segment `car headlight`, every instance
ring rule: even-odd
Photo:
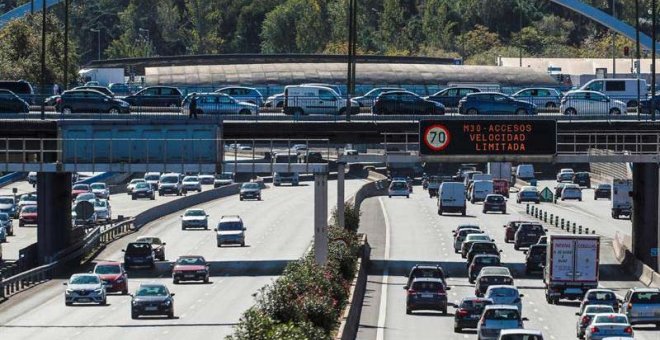
[[[134,300],[133,299],[132,304],[133,306],[137,306],[139,304],[138,301]]]
[[[162,303],[162,304],[166,306],[170,306],[171,305],[171,301],[169,300],[167,300]]]
[[[100,289],[96,289],[94,292],[97,294],[102,294],[104,290],[103,288],[98,288]]]
[[[65,293],[67,294],[71,294],[75,291],[72,289],[66,289]]]
[[[204,270],[199,270],[198,269],[197,274],[206,274],[206,271]]]

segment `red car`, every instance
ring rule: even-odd
[[[520,224],[525,223],[530,223],[532,222],[524,221],[511,221],[502,227],[506,228],[505,233],[505,243],[509,243],[509,242],[514,240],[515,236],[515,234]]]
[[[509,181],[502,179],[494,179],[493,181],[493,185],[494,193],[502,195],[508,198],[509,196],[509,189],[510,185]]]
[[[38,225],[37,224],[37,219],[38,221],[37,214],[37,206],[35,205],[27,205],[22,208],[20,213],[19,216],[19,227],[22,227],[28,224]]]
[[[98,262],[95,267],[93,273],[99,275],[105,284],[106,292],[120,292],[124,295],[128,295],[128,276],[120,262]]]
[[[74,184],[72,188],[72,199],[75,199],[80,194],[85,193],[92,192],[92,190],[89,184]]]
[[[209,283],[209,265],[202,256],[180,256],[177,260],[173,269],[173,283],[177,284],[181,281],[202,281],[205,283]]]

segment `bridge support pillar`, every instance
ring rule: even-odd
[[[341,162],[337,164],[337,198],[336,219],[337,225],[341,228],[345,228],[345,168],[346,164]]]
[[[659,222],[658,213],[660,209],[660,201],[659,197],[660,193],[659,168],[658,164],[646,163],[635,163],[633,169],[633,203],[632,226],[632,252],[634,256],[652,268],[658,271],[658,260],[657,256],[652,256],[651,251],[652,248],[657,248],[659,243],[658,236]]]
[[[328,196],[327,181],[328,177],[327,173],[315,173],[314,177],[314,250],[315,260],[318,265],[326,265],[328,254],[328,209]]]
[[[44,264],[50,261],[50,258],[71,244],[71,190],[72,184],[71,173],[49,173],[41,172],[37,174],[38,210],[37,244],[38,264]]]

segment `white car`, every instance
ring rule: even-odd
[[[455,234],[454,241],[454,249],[455,253],[458,253],[461,249],[463,243],[469,235],[474,234],[480,234],[484,232],[481,229],[464,228],[460,230],[459,230],[457,234]]]
[[[97,183],[92,183],[90,186],[93,194],[94,193],[95,194],[97,198],[104,199],[110,199],[110,193],[109,189],[105,183],[99,182]]]
[[[98,199],[95,201],[94,208],[95,212],[98,220],[109,221],[112,219],[112,213],[110,204],[108,200],[102,199]]]
[[[510,285],[493,285],[489,286],[485,294],[485,298],[493,300],[493,304],[506,305],[511,305],[517,307],[520,313],[522,314],[522,302],[521,298],[525,296],[519,293],[517,287]]]
[[[65,291],[65,305],[70,306],[74,303],[97,303],[101,305],[107,305],[105,286],[98,274],[74,274],[70,277],[69,281],[64,283],[67,287]]]
[[[210,173],[199,173],[197,177],[198,177],[201,184],[206,185],[212,185],[214,182],[215,178],[214,174]]]
[[[198,177],[196,176],[187,176],[183,178],[182,185],[182,189],[183,193],[185,193],[189,191],[194,191],[201,192],[202,190],[201,182],[200,182]]]
[[[510,329],[523,329],[523,321],[527,319],[522,318],[520,313],[517,307],[508,305],[490,305],[485,307],[480,320],[478,324],[477,333],[479,340],[496,340],[499,338],[501,330]]]
[[[576,184],[566,184],[563,188],[561,194],[561,200],[563,201],[569,199],[575,199],[579,201],[582,201],[582,193],[580,187]]]
[[[612,337],[616,336],[634,338],[634,331],[626,315],[617,313],[605,313],[601,314],[596,314],[587,328],[586,326],[585,337],[586,340],[602,340],[608,337]]]
[[[388,194],[389,198],[393,197],[394,196],[404,196],[409,199],[410,193],[410,192],[408,184],[406,181],[392,181],[388,189]]]
[[[614,100],[601,93],[593,91],[576,90],[568,92],[561,101],[560,112],[566,115],[616,115],[625,114],[627,109],[626,103],[618,100]]]
[[[35,194],[23,194],[20,198],[18,204],[18,210],[20,211],[24,206],[29,205],[37,205],[37,195]]]
[[[143,179],[132,179],[127,186],[127,194],[131,194],[137,183],[148,183]]]
[[[574,173],[573,169],[567,168],[562,168],[556,177],[556,181],[560,183],[565,181],[570,182],[572,182],[574,174]]]
[[[576,323],[576,333],[577,337],[581,339],[584,337],[586,328],[587,328],[596,314],[607,313],[615,313],[613,307],[609,305],[599,305],[589,305],[585,307],[583,313],[577,312],[576,311],[576,315],[579,316]]]
[[[184,230],[188,228],[199,228],[208,229],[208,219],[209,215],[202,209],[187,209],[183,215],[181,215],[181,229]]]
[[[544,340],[542,332],[537,330],[519,329],[513,330],[503,330],[500,332],[500,336],[497,340],[522,340],[520,339],[529,340]]]
[[[148,183],[153,186],[157,191],[158,187],[158,184],[161,174],[160,172],[149,172],[145,174],[143,179]]]

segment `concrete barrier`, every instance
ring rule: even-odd
[[[645,285],[649,287],[660,287],[660,274],[656,272],[651,268],[643,263],[635,257],[626,245],[630,236],[626,235],[622,235],[617,231],[613,240],[614,253],[616,258],[624,268]]]
[[[370,255],[371,249],[365,234],[361,234],[361,249],[360,256],[357,263],[357,273],[352,282],[350,287],[348,301],[341,316],[340,325],[334,340],[352,340],[356,338],[359,326],[362,306],[366,290],[367,272],[367,267],[370,260]]]

